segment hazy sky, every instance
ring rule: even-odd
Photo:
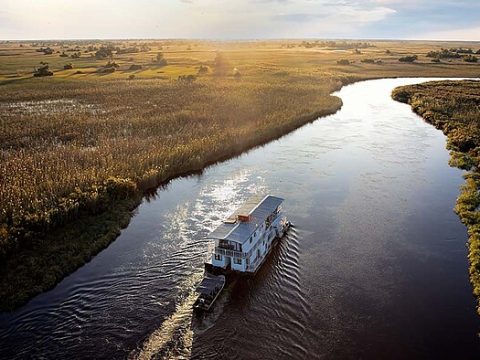
[[[0,39],[54,39],[77,38],[202,38],[225,39],[275,38],[391,38],[416,39],[480,40],[480,0],[337,0],[134,0],[0,0]]]

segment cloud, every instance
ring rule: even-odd
[[[341,5],[336,7],[330,6],[326,7],[321,11],[305,13],[285,13],[274,15],[271,18],[276,21],[283,22],[293,22],[302,23],[322,20],[323,21],[330,21],[332,26],[338,26],[347,23],[352,24],[356,23],[359,27],[366,23],[381,21],[385,19],[390,15],[396,13],[396,10],[386,7],[373,7],[367,8],[349,5]]]
[[[463,36],[473,37],[471,29],[478,28],[478,15],[480,11],[480,1],[455,0],[227,0],[164,0],[160,1],[144,0],[116,0],[114,7],[110,1],[83,0],[79,1],[49,0],[36,1],[26,0],[1,0],[0,21],[0,37],[5,38],[150,38],[205,38],[230,39],[298,37],[397,38],[411,38],[417,35],[449,38]],[[451,25],[450,35],[440,32],[448,30],[441,27],[444,23]]]

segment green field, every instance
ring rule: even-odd
[[[346,84],[365,79],[404,76],[480,77],[480,64],[465,61],[465,56],[438,59],[426,55],[444,48],[480,48],[478,43],[318,41],[260,41],[252,42],[150,41],[128,41],[0,42],[0,118],[1,124],[0,183],[0,309],[12,309],[38,293],[53,286],[67,274],[74,270],[115,239],[121,227],[127,225],[130,212],[140,201],[143,194],[174,177],[203,169],[207,165],[236,155],[248,149],[279,137],[316,118],[337,111],[341,106],[341,100],[329,94]],[[33,77],[34,70],[47,65],[53,76]],[[413,55],[419,57],[412,64],[398,60]],[[51,48],[51,55],[37,50]]]

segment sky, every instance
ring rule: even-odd
[[[480,40],[480,0],[267,0],[50,0],[0,0],[0,39],[95,39],[158,38],[241,39],[315,38],[380,39]]]

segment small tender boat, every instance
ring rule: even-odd
[[[194,311],[201,312],[210,310],[213,304],[216,300],[223,289],[225,285],[226,280],[224,275],[218,275],[218,276],[206,273],[202,281],[196,289],[196,290],[199,295],[193,306]]]

